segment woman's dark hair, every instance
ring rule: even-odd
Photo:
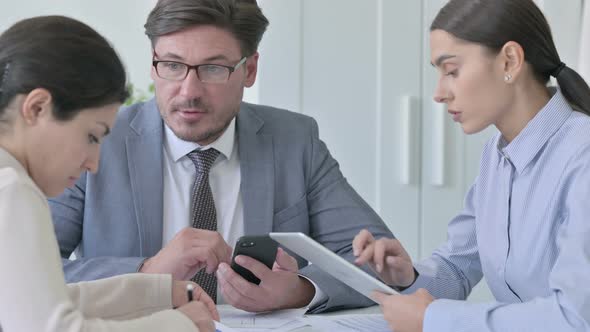
[[[43,16],[23,20],[15,24],[0,35],[0,120],[3,116],[3,112],[16,95],[28,93],[37,88],[45,88],[51,93],[54,105],[53,116],[62,122],[72,119],[81,109],[99,107],[111,104],[124,102],[128,96],[125,69],[115,51],[105,39],[90,27],[76,20],[61,16]]]
[[[229,31],[237,39],[240,44],[242,56],[249,56],[255,53],[269,23],[255,0],[159,0],[155,7],[148,16],[145,26],[145,32],[154,47],[158,37],[186,29],[194,26],[205,25],[211,25]]]
[[[480,44],[497,53],[509,41],[517,42],[524,49],[525,59],[531,66],[537,80],[542,84],[547,84],[551,75],[555,77],[564,96],[573,108],[586,114],[590,114],[590,88],[581,76],[562,62],[556,49],[548,22],[541,11],[532,0],[451,0],[441,9],[431,25],[430,30],[443,30],[460,39]]]

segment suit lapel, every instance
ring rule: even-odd
[[[126,139],[127,159],[135,213],[140,237],[140,245],[141,255],[146,257],[155,255],[162,248],[163,208],[163,154],[162,150],[163,134],[163,123],[154,100],[150,100],[137,110],[137,114],[130,125],[132,129]]]
[[[274,203],[273,197],[274,189],[274,165],[273,142],[272,136],[260,133],[264,122],[248,104],[242,104],[237,120],[238,143],[240,160],[241,180],[241,192],[244,208],[244,231],[246,235],[265,234],[272,231]]]

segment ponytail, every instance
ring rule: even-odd
[[[576,111],[578,111],[590,115],[590,88],[585,80],[574,70],[561,63],[551,75],[555,77],[559,86],[560,90],[566,99]]]

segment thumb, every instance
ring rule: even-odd
[[[296,259],[291,256],[281,248],[279,247],[277,251],[276,261],[275,262],[275,266],[283,270],[294,272],[298,272],[298,265]]]
[[[389,295],[377,291],[373,291],[371,294],[370,298],[374,301],[380,305],[384,302]]]
[[[186,271],[186,273],[182,278],[182,280],[188,280],[195,276],[202,268],[206,267],[206,264],[198,264],[190,268]]]
[[[433,299],[433,297],[429,292],[429,291],[423,288],[419,288],[415,293],[417,295],[423,298],[432,299]]]

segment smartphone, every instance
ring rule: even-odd
[[[261,262],[269,268],[272,269],[277,253],[278,243],[267,235],[262,235],[260,236],[243,236],[239,238],[235,246],[231,264],[231,268],[237,273],[243,277],[244,279],[257,285],[260,284],[260,279],[256,277],[253,273],[241,266],[235,263],[235,257],[239,255],[249,256]]]

